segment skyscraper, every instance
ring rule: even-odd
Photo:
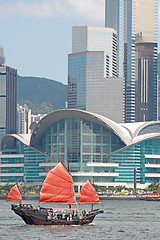
[[[31,108],[30,110],[26,104],[25,104],[22,106],[18,104],[17,105],[17,134],[27,134],[31,133],[31,128],[30,130],[31,122]]]
[[[99,27],[85,26],[73,26],[72,29],[72,53],[82,52],[87,51],[106,51],[109,59],[108,65],[109,69],[108,68],[109,71],[107,76],[112,77],[116,77],[117,75],[117,33],[114,29],[110,28]]]
[[[116,31],[110,28],[93,27],[87,26],[72,27],[72,53],[68,55],[68,108],[75,108],[84,110],[100,114],[113,120],[117,122],[123,122],[124,118],[123,117],[124,98],[123,97],[123,78],[117,78],[117,60],[116,56],[117,52],[117,42]]]
[[[7,66],[5,66],[5,59],[2,54],[3,54],[3,51],[1,51],[0,62],[0,142],[5,134],[16,133],[16,122],[17,94],[17,70]]]
[[[158,13],[158,0],[106,0],[105,5],[105,26],[114,28],[117,32],[118,58],[118,75],[125,77],[125,122],[144,121],[157,120],[157,57]]]

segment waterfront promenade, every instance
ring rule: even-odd
[[[99,195],[100,200],[138,200],[138,196],[136,195],[112,195],[102,194],[104,195]],[[31,195],[23,195],[22,193],[22,199],[25,200],[34,200],[39,199],[39,194]],[[0,199],[4,199],[5,200],[7,199],[7,195],[4,195],[0,194]],[[78,199],[79,198],[79,194],[76,194],[76,198]]]

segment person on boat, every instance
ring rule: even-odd
[[[84,209],[83,211],[83,216],[85,216],[86,215],[86,211]]]
[[[62,218],[62,214],[57,214],[58,221],[59,220],[63,219]]]
[[[76,209],[76,212],[75,217],[78,217],[78,213]]]
[[[66,217],[65,213],[63,211],[62,216],[63,221]]]
[[[38,205],[37,208],[37,210],[40,210],[40,205]]]
[[[69,215],[68,213],[67,215],[67,221],[69,221],[70,220]]]
[[[72,220],[72,212],[70,212],[69,215],[69,219]]]
[[[54,213],[52,218],[53,220],[57,220],[57,215]]]
[[[51,220],[52,218],[51,214],[48,214],[47,216],[47,220]]]
[[[29,209],[32,209],[33,208],[32,205],[28,204],[30,205],[27,205],[28,210]]]
[[[26,206],[22,203],[19,204],[19,205],[21,209],[27,209],[29,207],[27,206]]]

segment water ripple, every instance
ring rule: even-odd
[[[129,200],[121,201],[114,200],[112,201],[103,200],[100,207],[104,210],[104,214],[100,214],[94,219],[93,223],[89,225],[79,226],[42,226],[26,225],[20,217],[14,214],[14,212],[10,210],[10,203],[6,203],[4,200],[0,200],[0,240],[25,240],[23,239],[32,240],[48,240],[52,239],[63,240],[110,240],[128,240],[132,239],[159,240],[159,225],[160,221],[159,206],[157,203],[151,202]],[[34,201],[31,201],[33,205],[38,204]]]

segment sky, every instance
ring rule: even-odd
[[[72,52],[72,26],[99,26],[104,27],[105,21],[105,0],[0,0],[0,44],[4,49],[4,55],[6,58],[6,65],[17,69],[19,75],[24,76],[43,77],[67,84],[68,62],[68,54]]]
[[[6,65],[17,69],[19,76],[26,76],[43,77],[67,84],[68,60],[68,54],[72,52],[72,26],[82,26],[86,25],[93,26],[104,26],[104,10],[105,0],[0,0],[0,44],[4,49],[4,55],[6,58]]]

